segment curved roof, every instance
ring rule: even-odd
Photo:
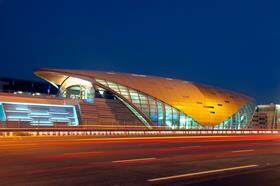
[[[48,81],[54,84],[61,85],[67,77],[72,76],[93,81],[95,78],[99,79],[103,79],[120,84],[147,94],[156,98],[170,105],[191,117],[202,125],[213,126],[219,124],[227,119],[235,113],[243,106],[250,101],[255,101],[252,98],[230,91],[220,89],[209,86],[175,79],[152,76],[134,74],[107,72],[97,71],[75,70],[51,69],[40,69],[35,71],[35,74]]]

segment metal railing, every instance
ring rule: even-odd
[[[139,130],[133,129],[135,130],[125,130],[121,129],[107,130],[83,128],[67,128],[69,129],[63,128],[2,128],[0,131],[0,136],[107,136],[105,137],[112,136],[170,136],[203,136],[236,135],[280,135],[280,130]]]
[[[44,121],[32,124],[30,124],[30,121],[22,121],[18,120],[20,121],[0,121],[0,130],[18,129],[47,130],[131,130],[136,131],[134,130],[153,131],[220,131],[218,132],[225,131],[233,131],[231,132],[240,131],[277,131],[279,130],[271,129],[256,129],[252,128],[242,129],[222,129],[202,128],[198,129],[194,128],[189,128],[171,127],[173,128],[166,126],[153,126],[150,128],[147,127],[142,125],[141,123],[137,123],[133,124],[127,122],[119,123],[110,122],[110,123],[86,124],[75,125],[70,123],[64,122],[55,122],[52,124],[48,124],[44,123]]]

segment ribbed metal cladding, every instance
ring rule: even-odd
[[[175,108],[189,116],[201,124],[207,126],[214,126],[221,123],[240,110],[245,105],[250,102],[255,102],[254,99],[247,96],[230,91],[220,89],[209,86],[194,83],[175,79],[152,76],[139,75],[135,74],[118,73],[110,72],[94,71],[74,70],[52,69],[40,69],[35,71],[35,74],[54,84],[60,85],[66,77],[71,76],[94,81],[95,78],[103,79],[120,84],[151,96]]]

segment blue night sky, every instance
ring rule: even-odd
[[[116,71],[165,76],[207,84],[243,93],[255,97],[259,103],[280,102],[280,35],[280,1],[233,1],[197,0],[193,1],[159,0],[129,0],[125,1],[119,0],[112,1],[74,0],[0,0],[0,49],[1,77],[13,77],[25,79],[35,79],[31,69],[45,67]]]

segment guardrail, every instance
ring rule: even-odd
[[[212,136],[219,135],[256,135],[261,134],[272,135],[276,135],[280,134],[280,130],[151,130],[153,131],[145,130],[100,130],[78,129],[31,129],[25,128],[27,129],[0,129],[0,136],[6,137],[11,136],[189,136],[214,135]]]

